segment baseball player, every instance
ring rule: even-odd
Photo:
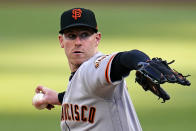
[[[55,91],[39,85],[36,89],[36,93],[41,91],[45,94],[45,98],[41,102],[37,102],[34,106],[39,106],[46,103],[48,104],[47,108],[50,109],[54,108],[54,105],[62,105],[61,126],[62,131],[138,131],[142,131],[142,129],[127,89],[124,78],[127,77],[132,70],[137,70],[137,81],[145,90],[149,90],[165,100],[169,99],[168,94],[162,90],[159,85],[167,81],[176,82],[177,80],[174,74],[170,74],[170,77],[165,77],[169,75],[162,72],[156,72],[157,67],[152,64],[153,62],[146,54],[138,50],[134,50],[115,53],[109,55],[105,55],[98,51],[98,46],[101,39],[101,34],[98,30],[96,19],[94,14],[91,10],[82,8],[74,8],[64,12],[61,16],[61,28],[59,32],[59,40],[61,48],[63,48],[67,57],[71,73],[66,91],[61,93]],[[144,78],[148,78],[150,83],[154,88],[151,88],[142,81]],[[158,77],[149,77],[151,73]],[[161,82],[158,85],[155,81]],[[183,80],[186,80],[185,76]],[[163,66],[166,71],[165,66]]]

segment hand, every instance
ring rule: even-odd
[[[162,60],[161,58],[154,58],[151,60],[146,61],[148,62],[139,62],[138,65],[136,73],[136,82],[138,82],[143,88],[146,91],[150,90],[153,93],[158,96],[158,97],[163,99],[163,102],[170,99],[170,97],[167,93],[167,92],[162,89],[160,85],[160,84],[164,84],[165,82],[172,83],[176,83],[187,86],[189,86],[192,84],[185,78],[191,75],[189,75],[185,76],[175,70],[170,68],[169,65],[170,63],[171,65],[174,61],[174,60],[168,63],[166,60]]]
[[[175,70],[170,68],[169,65],[170,63],[171,65],[174,61],[174,60],[168,63],[167,62],[166,60],[162,60],[161,58],[153,58],[153,59],[146,62],[139,62],[138,65],[137,71],[138,71],[147,76],[153,81],[158,84],[162,84],[166,82],[171,83],[176,83],[187,86],[189,86],[192,84],[185,78],[187,77],[191,75],[189,75],[185,76]]]
[[[44,95],[44,99],[41,101],[37,102],[33,104],[35,107],[38,107],[43,104],[48,104],[48,106],[46,107],[49,111],[50,110],[55,107],[53,106],[55,105],[61,105],[61,104],[58,99],[58,93],[55,91],[46,87],[42,86],[39,85],[35,90],[36,93],[42,92]]]

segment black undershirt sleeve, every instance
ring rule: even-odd
[[[122,77],[124,77],[128,76],[131,70],[135,70],[138,63],[141,62],[147,62],[145,61],[150,60],[149,56],[148,56],[144,53],[138,50],[130,50],[132,51],[121,52],[117,54],[114,58],[112,62],[110,75],[111,79],[112,82],[117,81],[122,79]]]
[[[58,99],[61,104],[62,104],[64,95],[65,95],[65,92],[60,92],[62,93],[58,93]]]

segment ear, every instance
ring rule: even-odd
[[[101,38],[101,34],[102,33],[98,32],[95,39],[96,39],[97,45],[97,47],[100,42]]]
[[[58,39],[59,37],[59,41],[61,48],[64,48],[63,39],[63,35],[61,34],[59,34]]]

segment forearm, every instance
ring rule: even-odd
[[[123,76],[124,77],[128,76],[131,70],[135,70],[137,66],[138,63],[140,62],[144,62],[150,59],[149,56],[142,52],[138,50],[130,50],[132,51],[121,52],[117,54],[114,58],[112,62],[111,68],[111,72],[110,75],[111,79],[113,82],[119,80],[121,80]]]

